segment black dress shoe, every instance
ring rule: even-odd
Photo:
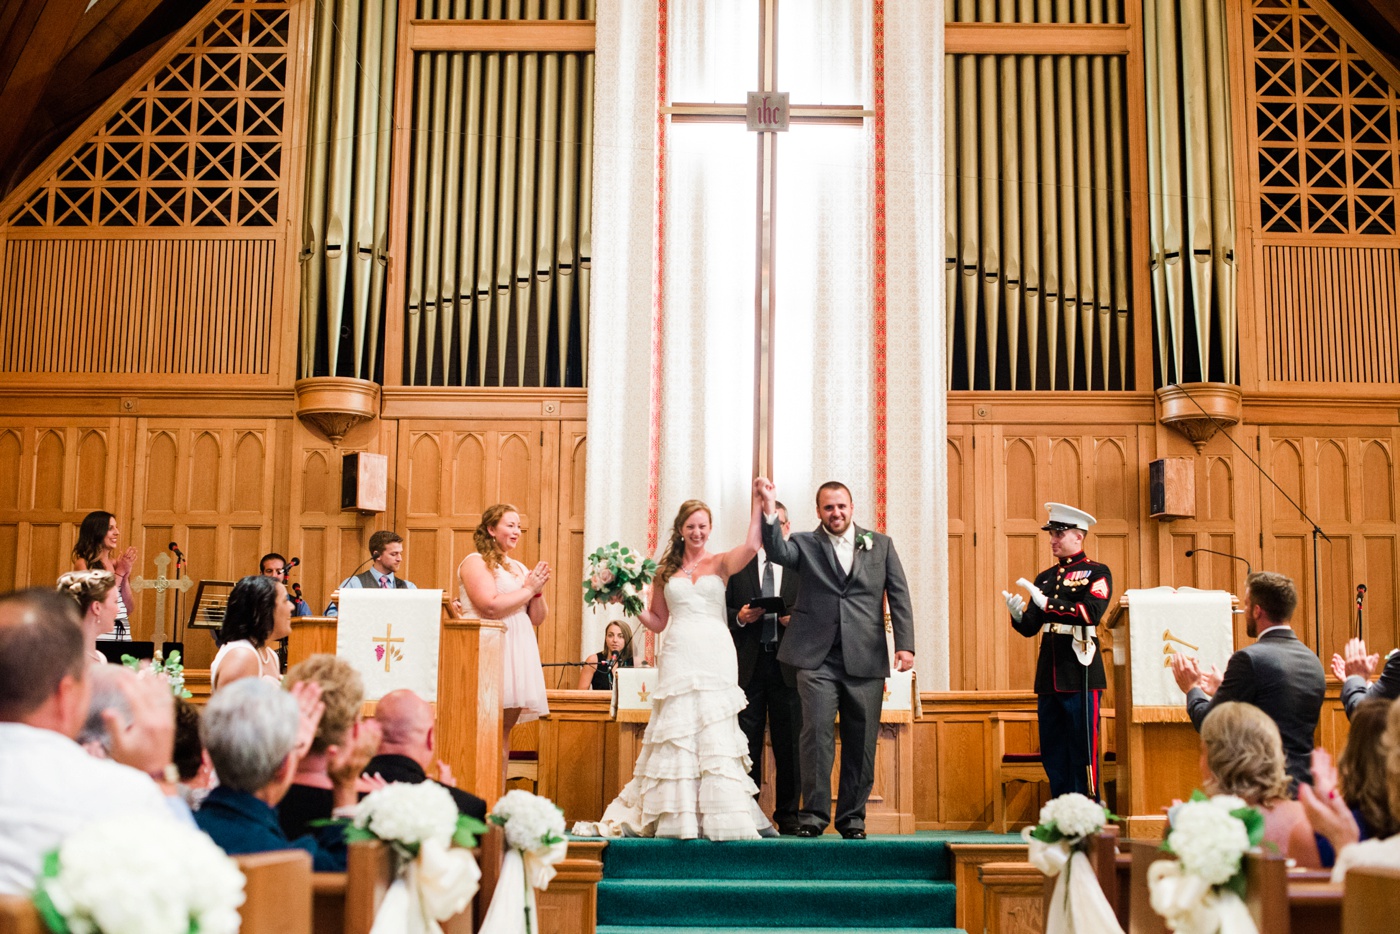
[[[806,825],[801,825],[796,830],[795,835],[804,838],[814,838],[822,835],[822,830],[812,826]]]
[[[867,838],[866,832],[863,829],[853,828],[841,830],[841,835],[844,839],[851,840],[863,840]]]
[[[800,835],[801,825],[793,824],[781,824],[777,826],[779,834],[785,836],[793,836]]]

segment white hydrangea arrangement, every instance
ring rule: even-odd
[[[1244,877],[1241,868],[1242,855],[1263,840],[1264,822],[1261,814],[1238,797],[1222,795],[1209,798],[1197,790],[1190,801],[1184,803],[1174,812],[1171,828],[1162,849],[1176,855],[1185,874],[1197,876],[1211,886],[1231,885],[1242,898],[1244,893]]]
[[[411,860],[418,855],[423,844],[432,841],[444,848],[454,845],[467,848],[475,847],[479,835],[488,829],[481,821],[460,813],[448,789],[434,782],[416,783],[392,783],[367,795],[357,806],[353,820],[346,829],[346,841],[377,839],[386,842],[405,859]]]
[[[615,542],[601,547],[587,557],[583,584],[585,605],[621,604],[625,616],[637,616],[645,609],[641,596],[642,588],[654,578],[657,568],[656,563],[636,550]]]
[[[1147,875],[1151,908],[1164,919],[1168,928],[1181,934],[1251,934],[1257,930],[1243,900],[1245,892],[1244,854],[1262,841],[1265,823],[1261,814],[1236,796],[1219,796],[1209,798],[1197,790],[1191,800],[1177,807],[1171,816],[1171,827],[1162,849],[1177,856],[1177,860],[1161,860],[1152,864]]]
[[[1041,810],[1038,824],[1029,830],[1030,836],[1046,844],[1067,840],[1073,845],[1080,845],[1085,838],[1101,831],[1114,817],[1104,805],[1084,795],[1076,793],[1067,793],[1051,800]]]
[[[32,898],[49,929],[56,934],[236,934],[240,926],[239,906],[243,904],[245,879],[235,863],[207,836],[191,826],[170,822],[157,835],[146,817],[124,816],[95,822],[71,834],[57,850],[47,855]]]
[[[505,835],[506,851],[493,901],[482,923],[480,934],[534,934],[537,930],[536,890],[545,890],[556,873],[555,865],[564,859],[567,851],[564,815],[550,799],[518,789],[509,791],[498,800],[488,817],[489,822],[502,828]]]

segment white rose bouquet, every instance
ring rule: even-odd
[[[58,934],[236,934],[240,926],[239,906],[243,904],[245,879],[234,862],[204,834],[193,827],[171,821],[156,832],[147,818],[125,815],[93,823],[71,834],[45,861],[32,898],[49,929]]]
[[[367,795],[357,806],[354,818],[345,826],[346,841],[381,840],[388,844],[396,856],[397,878],[380,904],[372,934],[440,934],[439,923],[463,912],[479,888],[480,870],[471,850],[487,826],[473,817],[460,814],[449,789],[430,781],[418,784],[392,783]]]
[[[498,800],[487,820],[503,829],[507,848],[494,898],[482,925],[480,934],[533,934],[536,930],[535,889],[544,890],[556,873],[555,865],[564,859],[567,849],[563,812],[548,799],[517,789],[508,792]]]
[[[1219,796],[1209,798],[1199,791],[1173,812],[1171,828],[1161,849],[1177,856],[1177,860],[1160,860],[1150,867],[1148,876],[1151,905],[1171,930],[1187,934],[1252,934],[1257,930],[1244,903],[1245,875],[1242,863],[1243,855],[1261,842],[1264,832],[1263,815],[1236,796]]]
[[[657,564],[634,549],[613,542],[591,553],[586,560],[585,577],[583,584],[586,605],[620,604],[626,616],[637,616],[645,608],[640,593],[643,587],[652,581],[657,569]]]
[[[1028,845],[1028,860],[1049,877],[1056,877],[1056,884],[1046,911],[1045,934],[1123,934],[1112,908],[1099,885],[1086,855],[1088,838],[1100,831],[1115,818],[1102,804],[1078,793],[1068,793],[1051,800],[1041,810],[1038,824],[1024,829],[1021,834]]]

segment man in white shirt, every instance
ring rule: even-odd
[[[122,814],[147,814],[153,822],[172,820],[161,791],[147,772],[163,773],[171,758],[174,730],[173,701],[167,688],[155,681],[145,683],[158,691],[134,690],[127,696],[131,704],[130,720],[111,710],[112,762],[89,757],[73,740],[88,713],[89,683],[86,658],[76,605],[67,595],[36,589],[0,596],[0,894],[25,894],[31,891],[44,856],[57,848],[70,833],[93,821]]]

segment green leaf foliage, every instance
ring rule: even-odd
[[[456,846],[467,848],[473,848],[477,846],[479,837],[488,832],[488,828],[485,822],[468,815],[459,815],[452,841]]]

